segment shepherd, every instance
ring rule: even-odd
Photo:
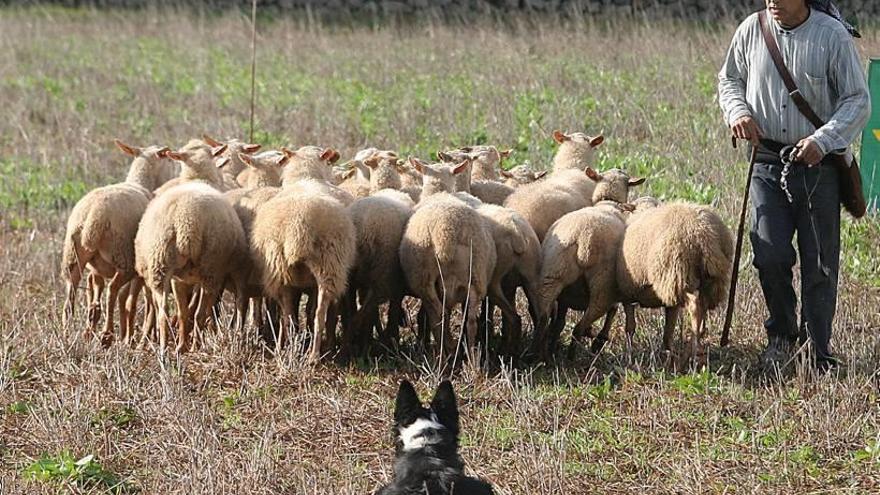
[[[752,208],[751,244],[769,317],[765,321],[768,343],[759,360],[766,369],[786,364],[797,345],[809,342],[811,364],[823,372],[841,364],[829,347],[837,300],[840,242],[840,173],[830,163],[841,155],[851,156],[850,145],[859,134],[870,116],[870,99],[862,63],[853,39],[860,34],[842,18],[831,0],[766,0],[766,10],[752,14],[738,26],[719,75],[719,101],[724,117],[736,138],[747,140],[757,149],[750,189]],[[792,242],[796,231],[801,274],[801,315],[797,323],[797,298],[793,285],[793,270],[797,255]]]

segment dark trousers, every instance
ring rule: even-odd
[[[821,166],[814,167],[792,166],[786,180],[788,190],[792,197],[791,203],[783,190],[781,178],[783,168],[782,164],[756,163],[751,184],[751,200],[753,207],[753,223],[750,237],[754,253],[754,266],[758,269],[761,286],[769,312],[765,325],[769,339],[780,338],[793,342],[811,338],[817,360],[830,356],[829,345],[836,305],[839,265],[840,235],[840,215],[838,181],[838,172],[831,167]],[[793,286],[793,267],[796,261],[796,253],[792,243],[795,231],[801,267],[801,317],[799,326],[796,317],[797,298]]]

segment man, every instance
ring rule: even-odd
[[[828,153],[848,153],[848,147],[864,126],[870,114],[870,100],[862,64],[852,38],[857,32],[840,19],[836,9],[830,1],[800,0],[766,0],[766,17],[785,62],[804,98],[826,124],[817,129],[799,112],[772,60],[762,35],[757,12],[750,16],[738,27],[719,75],[719,102],[725,118],[735,137],[749,141],[758,151],[751,187],[753,221],[751,235],[754,259],[769,314],[765,324],[769,342],[760,359],[765,366],[779,365],[785,361],[797,342],[811,340],[814,363],[822,371],[839,364],[829,348],[836,303],[839,265],[840,221],[838,170],[820,163]],[[792,284],[796,254],[792,242],[795,231],[801,267],[801,309],[800,326],[796,319],[797,299]],[[791,156],[796,164],[786,169],[779,156],[781,145],[797,145]]]

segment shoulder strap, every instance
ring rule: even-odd
[[[771,32],[767,17],[766,10],[762,10],[758,14],[761,31],[767,48],[776,67],[785,84],[790,96],[799,110],[817,129],[823,126],[826,123],[816,114],[800,92],[790,72],[786,66],[777,43]]]

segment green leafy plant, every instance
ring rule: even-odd
[[[27,479],[75,486],[83,489],[102,488],[110,493],[117,494],[135,493],[135,489],[132,485],[115,474],[107,470],[95,460],[95,456],[90,454],[77,459],[67,450],[55,456],[50,456],[45,454],[38,460],[26,467],[23,472],[23,476]]]

